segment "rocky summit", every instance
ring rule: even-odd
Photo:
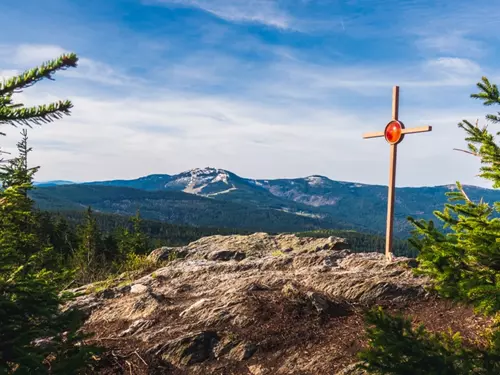
[[[356,367],[356,355],[365,343],[363,313],[366,309],[378,305],[413,316],[415,321],[423,323],[431,330],[445,330],[449,328],[461,332],[466,339],[475,339],[475,328],[486,323],[467,308],[453,305],[426,291],[427,280],[413,275],[414,259],[396,258],[388,264],[379,253],[352,253],[346,241],[340,238],[300,238],[294,235],[272,235],[257,233],[249,236],[215,236],[203,238],[184,247],[155,249],[149,258],[159,266],[154,272],[131,279],[123,276],[104,288],[91,285],[72,290],[83,294],[66,307],[78,307],[87,313],[85,330],[94,334],[89,341],[106,348],[95,371],[102,374],[239,374],[246,375],[285,374],[362,374]]]

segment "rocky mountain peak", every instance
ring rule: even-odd
[[[329,179],[323,176],[316,175],[312,175],[305,178],[305,179],[311,187],[312,186],[323,186],[327,180],[328,182],[329,180]]]

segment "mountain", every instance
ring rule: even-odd
[[[156,174],[129,180],[114,180],[106,181],[88,182],[83,184],[88,185],[99,185],[104,186],[127,187],[149,191],[160,190],[165,189],[167,183],[171,180],[172,176],[165,174]]]
[[[335,181],[323,176],[313,175],[305,178],[260,180],[243,178],[227,170],[212,168],[190,170],[176,175],[152,175],[133,180],[118,180],[86,183],[89,185],[102,185],[118,187],[125,186],[150,191],[177,191],[214,200],[241,204],[260,209],[276,211],[317,219],[316,223],[321,226],[338,225],[337,229],[350,227],[369,232],[384,233],[386,224],[387,186],[371,185],[349,182]],[[408,235],[410,228],[407,221],[408,216],[429,219],[433,218],[433,211],[442,209],[447,200],[446,193],[455,189],[454,185],[429,187],[405,188],[396,188],[395,225],[395,235],[403,237]],[[500,191],[471,186],[464,187],[471,200],[482,200],[488,202],[500,201]]]

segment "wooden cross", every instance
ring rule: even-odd
[[[419,133],[432,131],[432,126],[427,126],[405,129],[403,123],[398,120],[399,108],[399,86],[394,86],[393,90],[392,113],[392,119],[387,125],[383,132],[364,133],[363,138],[372,138],[385,137],[386,141],[390,144],[389,184],[388,187],[388,198],[387,215],[386,234],[385,255],[387,260],[391,261],[393,234],[394,204],[395,196],[396,165],[397,153],[397,146],[403,139],[405,134]]]

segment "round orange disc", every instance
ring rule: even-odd
[[[386,127],[384,132],[386,141],[391,144],[395,144],[401,141],[402,139],[402,133],[403,125],[399,121],[393,120]]]

